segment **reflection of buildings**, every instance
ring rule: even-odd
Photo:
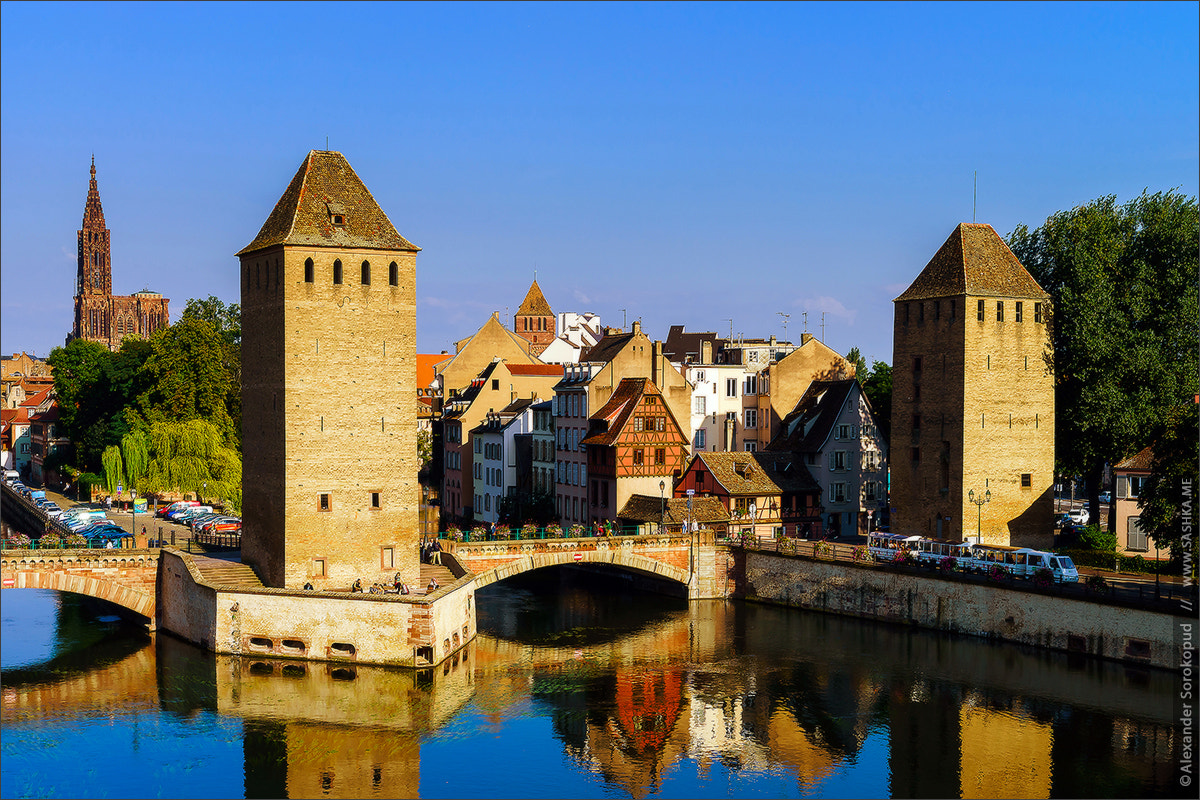
[[[474,695],[473,648],[469,645],[437,669],[422,673],[330,663],[308,663],[223,656],[216,657],[216,703],[220,714],[245,719],[244,755],[246,764],[247,796],[309,797],[418,797],[420,785],[420,738],[450,721]]]

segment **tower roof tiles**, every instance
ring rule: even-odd
[[[553,316],[552,310],[535,278],[522,303],[516,312],[516,316]]]
[[[964,295],[1032,298],[1041,299],[1048,295],[1037,283],[991,226],[987,224],[963,223],[958,225],[941,247],[905,292],[898,297],[897,301],[916,300]]]
[[[278,245],[304,245],[322,247],[416,251],[420,249],[400,235],[343,155],[338,151],[313,151],[309,153],[254,240],[237,254],[242,255]]]

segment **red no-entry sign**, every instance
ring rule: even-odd
[[[574,556],[574,560],[577,561],[581,561],[583,556],[582,557],[582,553],[575,553]]]

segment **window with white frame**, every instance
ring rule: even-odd
[[[877,497],[877,482],[873,481],[868,481],[864,483],[864,499],[868,501],[874,501]]]
[[[753,429],[757,427],[757,409],[746,409],[744,413],[744,427],[747,429]]]
[[[696,431],[695,438],[695,447],[698,449],[703,449],[706,445],[706,430],[702,428]]]
[[[753,395],[757,394],[757,375],[750,375],[745,377],[744,384],[744,395]]]
[[[699,370],[694,373],[694,379],[697,384],[705,380],[705,370]]]
[[[839,440],[845,440],[851,438],[851,426],[848,424],[838,424],[835,438]]]
[[[737,397],[738,383],[736,378],[728,378],[726,381],[726,397]]]
[[[698,394],[694,396],[693,403],[693,413],[698,414],[706,414],[706,396]]]
[[[753,441],[744,441],[744,450],[747,452],[755,452],[757,449],[757,443]]]
[[[846,498],[845,491],[846,486],[844,482],[835,482],[830,484],[829,495],[829,501],[832,503],[844,503]]]
[[[845,470],[847,461],[846,458],[847,453],[843,450],[837,450],[832,453],[831,469],[838,471]]]

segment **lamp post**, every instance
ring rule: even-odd
[[[665,518],[665,481],[660,479],[660,520],[659,533],[661,534]]]
[[[969,501],[977,506],[977,544],[981,544],[981,512],[982,506],[990,501],[990,489],[985,491],[985,493],[977,498],[974,489],[970,489],[968,496]]]

